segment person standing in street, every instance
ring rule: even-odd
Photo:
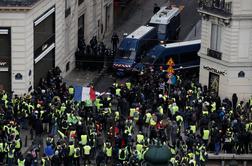
[[[111,38],[111,42],[113,46],[113,51],[116,51],[117,47],[117,45],[119,42],[119,38],[117,34],[118,33],[114,33]]]

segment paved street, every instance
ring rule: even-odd
[[[121,10],[120,16],[116,15],[115,16],[115,29],[114,31],[118,34],[120,38],[122,37],[124,33],[128,33],[128,34],[132,32],[140,26],[146,24],[153,14],[153,9],[154,3],[156,3],[160,6],[163,6],[168,4],[168,0],[147,0],[149,1],[143,0],[132,0],[127,8],[122,11]],[[171,0],[171,4],[174,4],[178,6],[184,6],[184,9],[182,10],[181,17],[181,29],[179,37],[179,40],[184,40],[188,35],[199,20],[200,19],[199,15],[196,10],[197,6],[196,1],[192,0]],[[100,80],[95,86],[96,90],[97,90],[101,92],[107,90],[108,88],[113,82],[113,81],[117,79],[113,77],[112,73],[105,73]],[[110,37],[105,40],[106,45],[110,46],[111,45],[110,41]],[[198,34],[196,38],[199,38]],[[120,77],[119,79],[116,80],[120,81]],[[193,33],[192,35],[189,36],[193,36]]]

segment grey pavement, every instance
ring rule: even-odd
[[[68,85],[75,85],[86,86],[93,81],[93,79],[100,73],[97,71],[81,70],[75,70],[77,69],[74,70],[63,79],[67,84]]]

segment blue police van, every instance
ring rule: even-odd
[[[157,37],[156,28],[151,26],[140,26],[139,28],[135,30],[135,31],[124,38],[121,42],[118,48],[116,56],[113,63],[113,67],[117,72],[118,75],[123,75],[125,72],[130,71],[133,69],[134,65],[140,62],[146,51],[154,47],[157,43]]]
[[[157,33],[158,39],[159,41],[168,42],[173,42],[178,39],[178,37],[181,25],[180,22],[180,9],[174,6],[171,6],[167,7],[161,7],[161,8],[156,14],[152,16],[148,24],[149,26],[153,26],[157,28]]]
[[[161,65],[164,69],[166,68],[166,64],[169,59],[172,58],[175,64],[174,68],[176,69],[174,70],[184,69],[195,68],[199,67],[200,59],[197,53],[200,49],[201,44],[201,40],[194,40],[190,41],[180,42],[168,44],[160,44],[151,49],[143,59],[142,59],[141,63],[139,63],[134,67],[134,71],[140,71],[147,67],[159,68]]]

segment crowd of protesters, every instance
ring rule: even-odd
[[[164,73],[158,70],[147,69],[137,76],[123,83],[115,81],[107,93],[97,96],[95,100],[74,101],[74,87],[68,86],[62,81],[60,68],[56,68],[48,72],[47,78],[42,79],[38,87],[33,93],[20,96],[13,96],[1,91],[0,96],[0,163],[6,163],[10,166],[16,165],[21,166],[41,165],[48,166],[95,165],[107,164],[112,165],[141,165],[145,160],[144,155],[149,148],[158,144],[170,148],[172,155],[170,165],[179,165],[204,166],[207,160],[207,152],[214,152],[217,156],[220,152],[231,153],[251,153],[252,127],[251,115],[252,99],[248,102],[239,100],[234,93],[232,100],[226,99],[222,100],[192,79],[187,78],[183,72],[177,74],[177,80],[176,85],[171,86],[170,95],[168,89],[167,80]],[[23,146],[20,136],[24,130],[30,130],[31,135],[36,134],[33,138],[34,144],[33,148],[23,155],[21,150]],[[46,144],[43,144],[43,138],[46,138]]]

